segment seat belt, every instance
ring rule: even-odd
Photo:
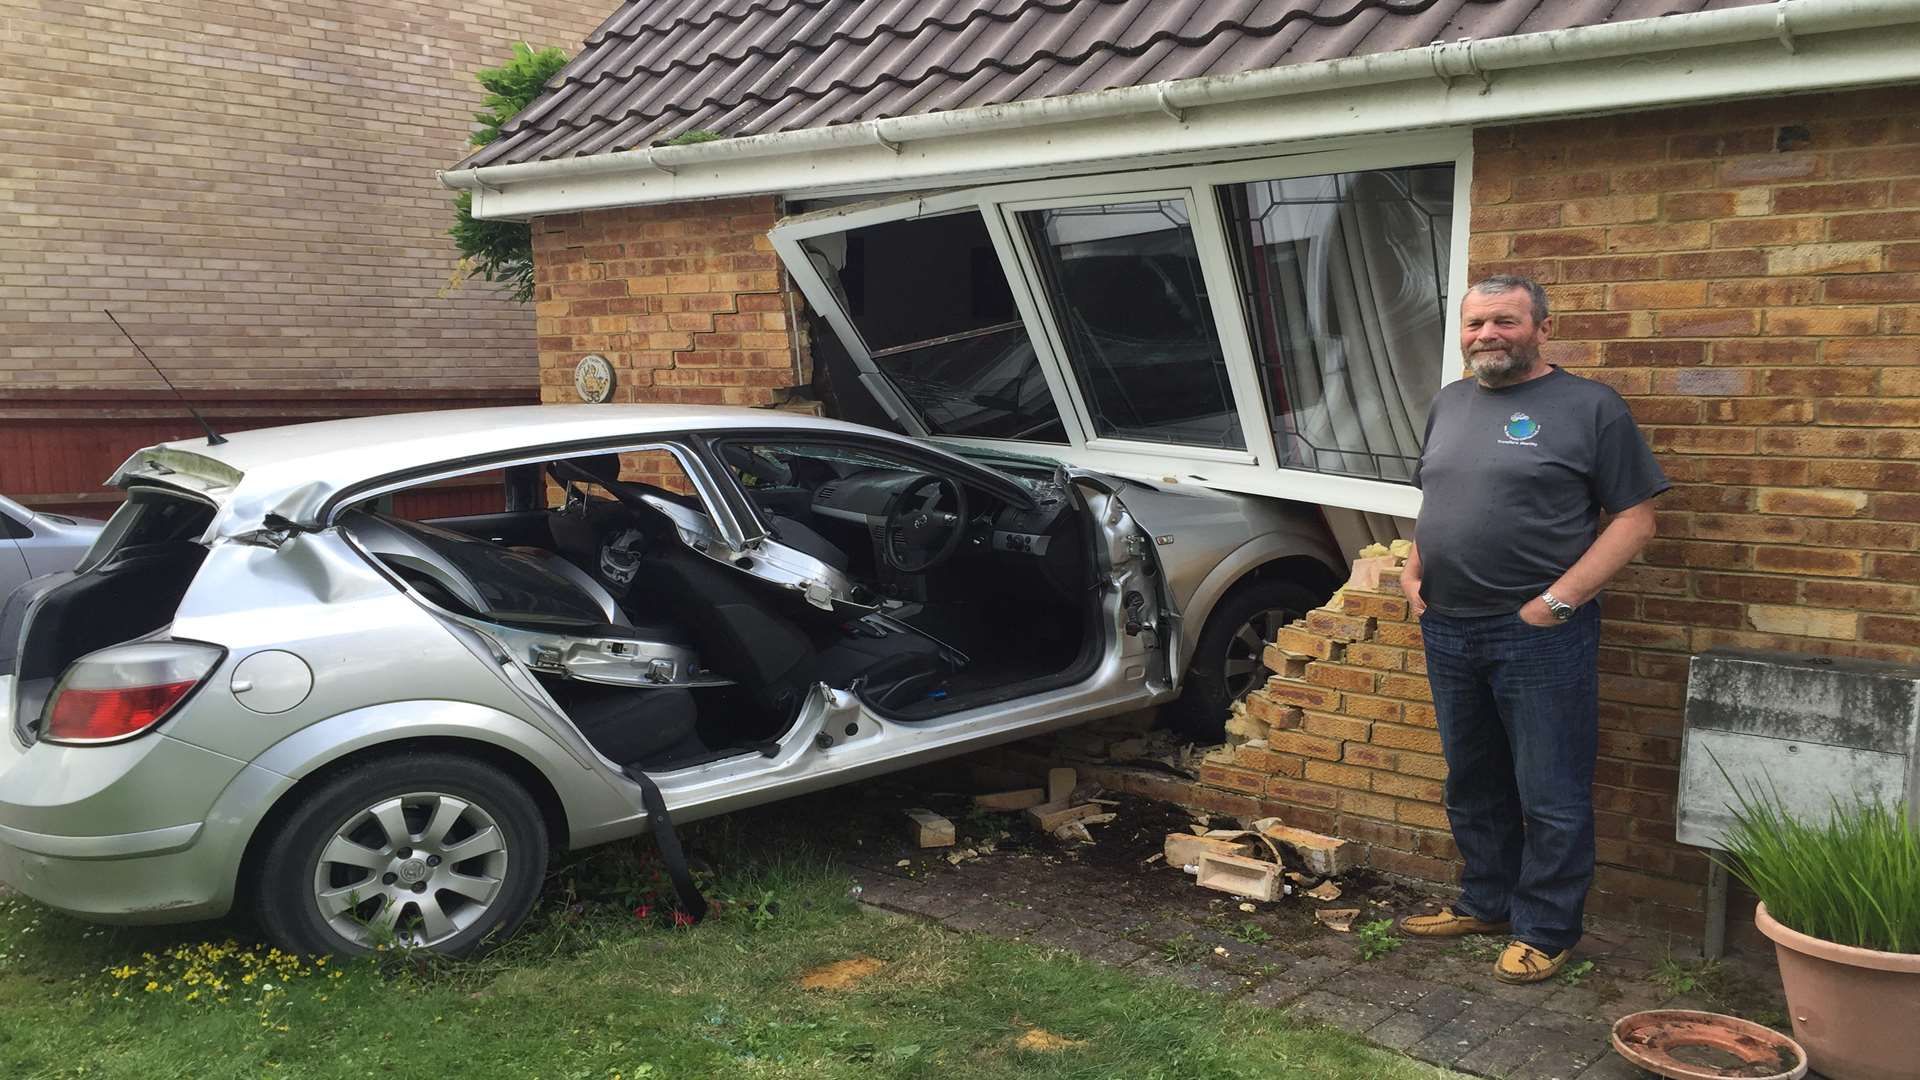
[[[663,864],[679,899],[681,911],[695,923],[700,922],[708,912],[708,903],[695,884],[660,790],[655,782],[643,772],[628,765],[622,765],[622,773],[641,788],[644,808],[647,812],[652,833],[660,852]]]

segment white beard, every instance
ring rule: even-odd
[[[1470,353],[1467,359],[1475,377],[1482,385],[1493,387],[1511,385],[1520,381],[1532,372],[1541,357],[1537,349],[1516,348],[1509,350],[1487,350]]]

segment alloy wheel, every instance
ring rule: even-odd
[[[384,799],[348,817],[334,831],[314,867],[313,898],[323,919],[339,936],[366,948],[383,942],[424,947],[444,942],[488,916],[502,892],[510,857],[505,834],[489,811],[474,802],[441,792],[415,792]]]
[[[1298,612],[1285,608],[1266,608],[1255,612],[1228,638],[1223,668],[1229,701],[1239,701],[1260,683],[1265,648],[1272,642],[1279,629],[1298,617]]]

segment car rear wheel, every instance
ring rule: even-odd
[[[1196,642],[1181,697],[1168,707],[1169,725],[1182,736],[1199,742],[1217,742],[1222,738],[1231,705],[1264,682],[1263,652],[1279,629],[1321,603],[1324,596],[1301,584],[1278,578],[1256,578],[1236,586],[1215,607]]]
[[[427,948],[450,955],[466,955],[504,941],[529,914],[544,876],[548,844],[538,806],[515,780],[488,764],[452,754],[403,754],[354,765],[307,793],[270,839],[255,883],[256,913],[263,929],[278,945],[300,953],[365,953],[380,945]]]

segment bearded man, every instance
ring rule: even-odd
[[[1426,495],[1401,585],[1419,619],[1447,770],[1444,805],[1464,864],[1460,898],[1440,913],[1403,918],[1401,929],[1419,938],[1504,933],[1512,939],[1493,967],[1496,978],[1513,983],[1540,982],[1561,969],[1578,939],[1595,860],[1591,790],[1597,746],[1597,649],[1600,637],[1599,591],[1655,534],[1653,498],[1670,487],[1621,398],[1611,387],[1564,372],[1541,357],[1553,327],[1545,292],[1530,279],[1496,275],[1473,285],[1461,303],[1461,350],[1473,376],[1444,386],[1432,404],[1414,482]]]

